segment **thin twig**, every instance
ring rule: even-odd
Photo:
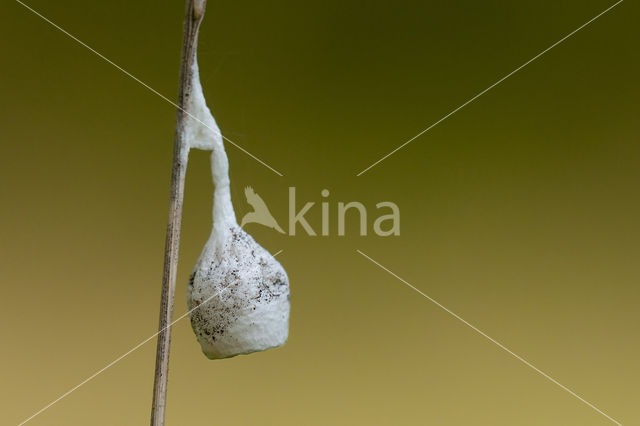
[[[188,100],[191,94],[191,73],[199,27],[205,12],[206,0],[187,0],[184,24],[184,34],[181,61],[181,66],[173,161],[171,182],[169,215],[166,238],[159,324],[151,422],[152,426],[164,426],[168,376],[171,328],[175,293],[181,221],[185,179],[188,156],[188,148],[184,140],[184,131],[187,114],[186,109]]]

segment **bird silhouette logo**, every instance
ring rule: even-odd
[[[241,228],[244,228],[245,225],[249,223],[257,223],[276,230],[281,233],[285,233],[272,215],[263,199],[249,186],[245,188],[245,196],[248,203],[252,206],[254,211],[245,214],[241,221]]]

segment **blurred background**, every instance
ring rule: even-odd
[[[317,202],[306,218],[319,232],[321,189],[329,189],[331,236],[310,237],[299,227],[294,238],[252,223],[245,228],[284,265],[290,277],[292,296],[290,340],[283,348],[219,361],[205,359],[186,319],[174,325],[166,425],[603,425],[612,423],[357,253],[361,250],[625,425],[640,424],[639,251],[640,214],[639,5],[627,0],[359,178],[357,173],[614,3],[602,0],[554,1],[239,2],[210,0],[200,36],[199,57],[204,92],[224,134],[285,175],[280,177],[229,145],[233,198],[239,220],[249,209],[242,190],[252,185],[284,228],[288,217],[288,187],[296,186],[299,203]],[[0,229],[1,424],[19,423],[156,331],[158,315],[175,114],[173,107],[14,1],[2,4],[2,147]],[[30,1],[26,3],[172,100],[176,99],[184,7],[183,1]],[[155,358],[155,339],[31,421],[29,425],[148,425]],[[193,151],[187,178],[175,316],[185,313],[187,278],[210,232],[212,192],[208,153]],[[401,236],[380,238],[371,232],[379,201],[394,201],[401,210]],[[369,236],[359,236],[356,214],[347,218],[347,236],[337,236],[337,202],[360,201],[369,209]]]

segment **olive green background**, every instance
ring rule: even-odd
[[[331,237],[285,236],[255,224],[246,229],[281,261],[290,276],[292,296],[290,340],[280,349],[213,362],[203,356],[186,319],[174,326],[166,425],[604,425],[613,423],[517,360],[357,253],[358,248],[625,425],[640,424],[639,261],[640,216],[639,5],[626,1],[359,178],[355,174],[611,5],[612,1],[243,2],[210,0],[200,38],[199,59],[205,93],[224,134],[284,174],[281,178],[229,145],[232,190],[238,218],[248,211],[242,188],[252,185],[284,228],[287,223],[287,188],[295,185],[299,202],[316,201],[307,220],[319,232],[321,189],[330,189]],[[156,331],[176,109],[15,2],[2,4],[2,165],[0,169],[1,353],[0,424],[17,424]],[[166,96],[176,99],[184,4],[180,1],[60,1],[28,0],[28,4]],[[149,423],[155,351],[154,339],[31,421],[32,425],[137,425]],[[187,179],[175,315],[184,314],[187,277],[210,231],[212,187],[207,153],[192,152]],[[368,207],[370,231],[379,201],[396,201],[402,212],[400,237],[359,236],[355,216],[347,224],[347,237],[336,236],[337,202],[360,201]]]

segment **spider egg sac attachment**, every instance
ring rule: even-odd
[[[189,116],[185,129],[188,147],[211,150],[211,164],[214,187],[213,206],[213,229],[190,277],[187,293],[187,302],[191,317],[191,324],[204,353],[209,359],[218,359],[265,350],[283,345],[288,338],[290,302],[289,282],[285,270],[275,258],[238,225],[231,201],[228,162],[221,135],[214,118],[206,104],[199,79],[197,61],[194,56],[192,72],[192,95],[188,106]]]

